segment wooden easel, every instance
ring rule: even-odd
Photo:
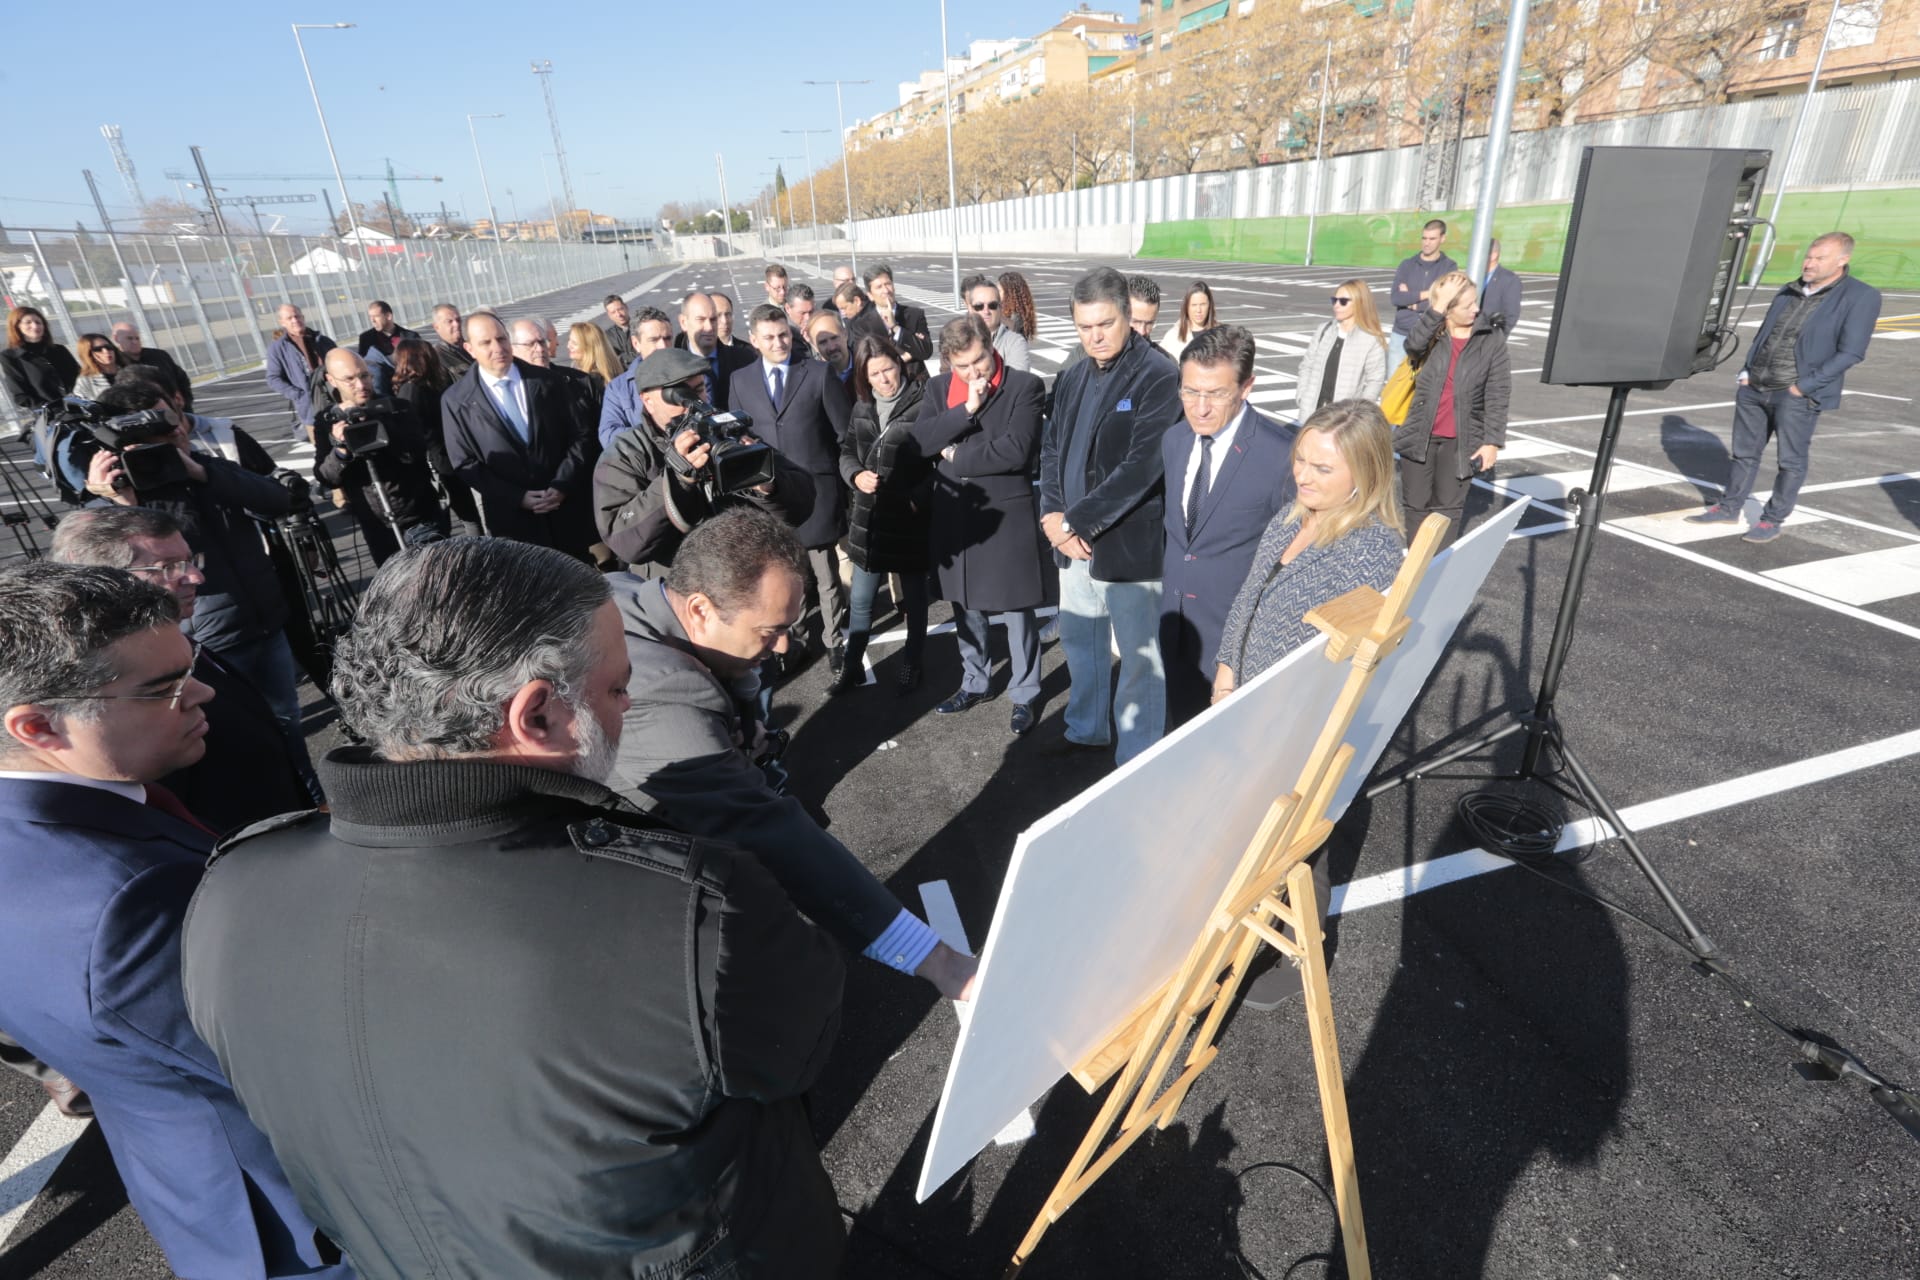
[[[1431,514],[1416,535],[1404,564],[1385,596],[1370,588],[1359,588],[1306,615],[1306,621],[1327,635],[1326,658],[1351,664],[1349,675],[1293,791],[1273,803],[1181,969],[1070,1073],[1090,1095],[1118,1074],[1118,1078],[1091,1127],[1004,1273],[1011,1280],[1022,1269],[1045,1233],[1149,1128],[1172,1125],[1190,1087],[1218,1055],[1217,1037],[1250,962],[1264,942],[1299,964],[1338,1214],[1350,1280],[1371,1278],[1348,1115],[1311,869],[1304,862],[1332,833],[1327,808],[1354,755],[1345,738],[1380,662],[1397,648],[1410,627],[1406,613],[1448,524],[1446,518]],[[1188,1037],[1193,1040],[1177,1076],[1166,1079]]]

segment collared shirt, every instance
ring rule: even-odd
[[[1218,480],[1226,454],[1247,412],[1248,406],[1243,402],[1241,409],[1227,426],[1214,434],[1209,460],[1210,466],[1207,487],[1209,493]],[[1202,456],[1202,450],[1199,444],[1200,437],[1195,433],[1180,488],[1183,516],[1190,518],[1192,513],[1186,509]]]
[[[510,367],[506,375],[498,376],[483,367],[480,375],[495,403],[510,423],[514,422],[516,411],[519,422],[527,424],[530,432],[531,420],[527,410],[527,400],[525,384],[516,365]],[[507,398],[510,394],[513,398],[513,412],[508,411]]]
[[[11,779],[24,781],[61,783],[86,787],[118,794],[138,804],[146,804],[147,796],[144,784],[119,780],[97,779],[63,772],[0,770],[0,779]]]
[[[775,400],[777,409],[783,404],[785,396],[791,389],[793,371],[791,357],[787,361],[780,364],[774,364],[767,361],[763,357],[761,361],[763,377],[770,398]],[[781,386],[777,397],[774,390],[774,373],[776,369],[781,370]]]

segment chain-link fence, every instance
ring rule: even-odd
[[[435,304],[449,302],[465,313],[644,268],[653,260],[644,245],[380,238],[361,242],[334,237],[129,234],[8,227],[0,247],[0,293],[8,306],[36,306],[48,316],[55,340],[77,352],[80,333],[110,334],[113,323],[134,322],[147,345],[166,349],[194,377],[232,373],[264,362],[284,302],[301,307],[308,324],[345,344],[365,328],[367,303],[379,298],[389,303],[399,324],[427,333]],[[19,418],[0,390],[0,418]]]

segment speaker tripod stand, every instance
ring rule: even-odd
[[[1539,783],[1599,814],[1685,934],[1689,946],[1700,961],[1713,961],[1719,953],[1694,921],[1566,741],[1566,735],[1556,708],[1557,692],[1570,650],[1628,395],[1636,384],[1612,386],[1588,487],[1570,494],[1576,513],[1576,536],[1539,690],[1530,710],[1513,712],[1513,721],[1427,760],[1417,760],[1365,790],[1368,798],[1424,778],[1463,778],[1480,776],[1435,772],[1516,735],[1527,735],[1519,769],[1494,776],[1496,780]],[[1572,790],[1542,766],[1549,748],[1564,766]]]

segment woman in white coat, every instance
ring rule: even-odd
[[[1390,372],[1387,367],[1387,337],[1383,332],[1369,287],[1360,280],[1349,280],[1336,287],[1329,299],[1333,316],[1318,329],[1302,358],[1296,385],[1295,420],[1303,421],[1328,402],[1357,399],[1378,403]]]

